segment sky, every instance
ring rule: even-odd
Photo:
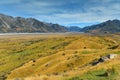
[[[50,23],[57,23],[66,26],[77,26],[82,27],[86,26],[100,23],[108,20],[119,19],[120,19],[120,0],[0,0],[0,13],[16,17],[17,16],[19,16],[27,18],[31,17],[34,18],[38,19],[38,20]]]

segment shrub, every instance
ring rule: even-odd
[[[36,60],[33,60],[33,62],[36,62]]]
[[[86,49],[86,47],[83,48]]]
[[[56,73],[52,73],[55,75],[59,75],[59,73],[55,72]]]
[[[79,52],[77,51],[74,52],[75,54]]]
[[[67,60],[70,60],[70,57],[68,57]]]
[[[32,64],[32,66],[35,66],[35,64]]]
[[[64,56],[65,56],[65,53],[61,54]]]
[[[68,80],[84,80],[82,79],[81,78],[77,76],[78,77],[74,77]]]

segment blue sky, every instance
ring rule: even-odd
[[[29,18],[27,17],[32,17],[37,19],[41,21],[56,23],[63,25],[70,26],[78,26],[83,27],[89,25],[95,24],[106,21],[107,20],[120,19],[120,0],[0,0],[0,13],[1,13],[13,16],[19,16]]]

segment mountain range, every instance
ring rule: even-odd
[[[66,27],[66,30],[70,32],[79,32],[83,29],[77,26],[69,26],[71,27]]]
[[[65,27],[58,24],[55,24],[42,22],[36,19],[32,18],[28,18],[18,17],[14,17],[2,14],[0,14],[0,33],[4,33],[15,32],[19,32],[17,33],[21,32],[25,33],[28,32],[32,32],[30,33],[35,32],[66,32],[66,31]]]
[[[105,22],[95,25],[84,27],[81,31],[89,33],[113,33],[120,32],[120,20],[116,19],[112,20],[109,20]]]
[[[0,33],[32,33],[37,32],[42,33],[57,32],[78,32],[93,33],[113,33],[120,32],[120,20],[117,19],[111,20],[106,21],[96,25],[89,26],[82,28],[81,28],[77,26],[72,26],[68,27],[57,24],[43,22],[38,20],[34,18],[30,18],[16,17],[9,16],[4,14],[0,14]]]

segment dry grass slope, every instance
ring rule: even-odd
[[[0,39],[0,50],[0,73],[1,79],[7,77],[8,80],[20,79],[31,80],[107,80],[110,78],[120,80],[119,75],[120,61],[119,63],[120,58],[119,56],[114,59],[104,62],[93,67],[90,63],[100,58],[100,56],[101,56],[112,53],[119,54],[120,52],[120,46],[119,48],[120,42],[119,35],[109,35],[99,36],[80,34],[81,35],[66,34],[58,35],[53,34],[55,35],[28,35],[22,36],[2,37]],[[110,70],[110,76],[104,76],[104,75],[107,71],[109,72]]]

